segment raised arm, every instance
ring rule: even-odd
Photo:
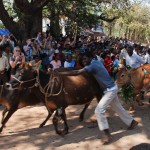
[[[69,76],[75,76],[85,72],[87,71],[83,68],[82,69],[76,70],[65,72],[56,72],[55,70],[54,74],[58,75]]]

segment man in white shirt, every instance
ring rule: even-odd
[[[67,55],[66,57],[66,61],[64,63],[64,68],[73,67],[75,67],[75,62],[72,58],[72,55]]]
[[[144,57],[145,63],[150,64],[150,47],[147,51],[146,55]]]
[[[134,43],[134,48],[133,53],[137,54],[138,56],[139,54],[139,45],[135,44]]]
[[[1,45],[0,48],[0,84],[6,84],[4,83],[8,82],[7,70],[9,69],[9,65],[7,57],[6,57],[2,55],[3,51]]]
[[[123,51],[122,53],[121,51],[121,56],[123,56],[124,57],[126,62],[126,66],[130,66],[131,68],[135,68],[135,69],[139,67],[143,64],[145,64],[145,61],[138,55],[134,53],[133,52],[133,48],[132,47],[128,47],[127,50],[127,52]]]

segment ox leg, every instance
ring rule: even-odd
[[[61,131],[58,130],[58,119],[59,119],[58,115],[58,111],[56,111],[54,116],[53,119],[53,123],[55,130],[57,134],[61,134]]]
[[[140,93],[136,96],[136,102],[137,102],[139,106],[143,106],[144,104],[141,100],[143,95],[144,94]]]
[[[55,111],[52,111],[48,110],[48,115],[41,125],[40,124],[39,128],[42,128],[46,123],[49,119],[53,113]]]
[[[55,128],[56,133],[60,135],[64,135],[68,133],[68,129],[70,128],[68,128],[66,116],[65,109],[58,109],[58,111],[57,109],[53,119],[53,123]],[[59,121],[63,121],[64,127],[64,129],[63,130],[59,130],[58,127],[58,121],[61,122]]]
[[[85,112],[90,104],[91,103],[89,103],[85,105],[81,113],[80,114],[79,118],[79,122],[82,122],[84,120],[84,116]]]
[[[64,110],[63,108],[61,117],[64,122],[65,127],[64,128],[63,132],[61,133],[64,135],[68,133],[69,128],[67,123],[67,119],[65,111],[65,108]]]
[[[9,111],[5,118],[3,119],[2,124],[0,128],[0,131],[1,133],[5,125],[9,119],[17,109],[17,107],[14,108],[9,110]]]
[[[4,119],[6,114],[8,111],[6,107],[5,108],[2,113],[2,118],[1,123],[2,123]]]
[[[145,91],[141,90],[141,100],[144,100],[144,97]]]

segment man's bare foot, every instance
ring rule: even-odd
[[[130,125],[127,129],[130,130],[134,129],[138,124],[138,122],[134,120],[133,120]]]
[[[101,141],[103,145],[109,144],[112,140],[112,136],[110,135],[104,135],[106,136],[102,138]]]

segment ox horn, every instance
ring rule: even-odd
[[[143,71],[145,75],[150,74],[145,68],[142,68],[142,72]]]

